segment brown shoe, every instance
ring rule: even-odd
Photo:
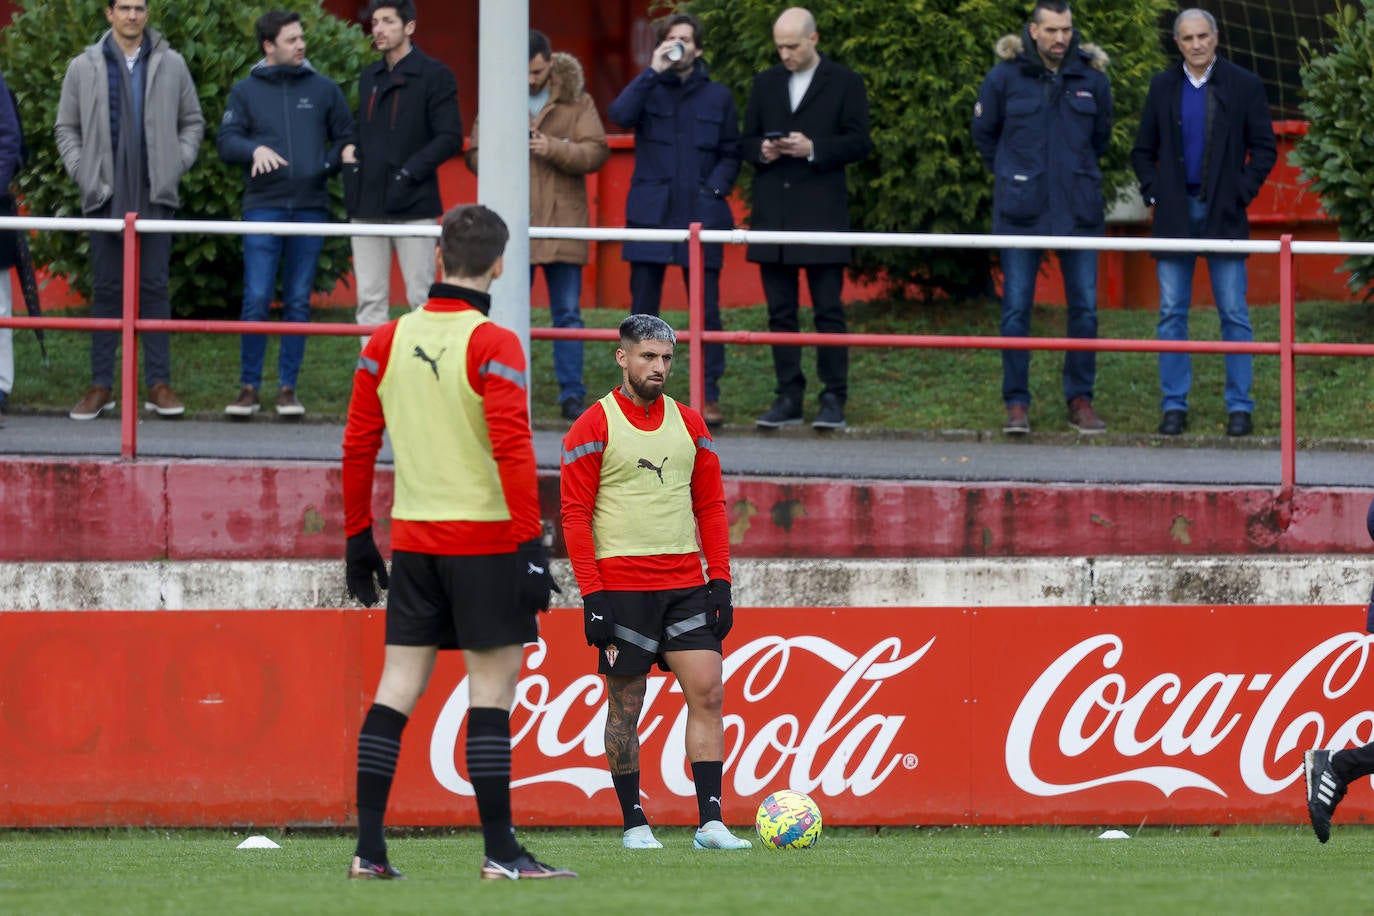
[[[236,400],[225,408],[225,413],[230,416],[238,418],[247,418],[260,411],[260,406],[257,388],[251,385],[243,385]]]
[[[116,404],[111,389],[103,386],[93,385],[83,397],[72,409],[69,413],[70,418],[76,420],[89,420],[97,418],[103,411],[115,409]]]
[[[299,417],[305,413],[305,408],[297,399],[293,388],[283,386],[279,391],[276,403],[276,411],[279,416]]]
[[[1008,435],[1027,435],[1030,431],[1027,405],[1021,404],[1011,404],[1006,407],[1006,417],[1002,432]]]
[[[156,383],[149,389],[145,403],[145,409],[165,418],[174,417],[179,417],[185,413],[185,406],[181,403],[167,383]]]
[[[707,401],[704,405],[702,412],[702,416],[707,426],[713,428],[723,425],[725,418],[723,413],[717,401]]]
[[[1081,396],[1070,401],[1068,405],[1069,417],[1069,425],[1080,433],[1090,435],[1103,433],[1106,429],[1106,423],[1096,415],[1088,398]]]

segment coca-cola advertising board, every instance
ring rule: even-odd
[[[726,820],[744,824],[767,792],[787,786],[813,795],[831,824],[1176,823],[1302,821],[1301,758],[1306,747],[1357,744],[1374,739],[1374,679],[1362,608],[1228,607],[1086,608],[740,608],[726,647]],[[36,613],[0,613],[0,825],[148,825],[343,824],[351,819],[357,730],[382,666],[383,621],[380,610]],[[575,610],[542,616],[541,642],[528,647],[513,717],[513,805],[519,823],[611,825],[620,822],[602,745],[605,693]],[[388,815],[394,825],[471,825],[477,816],[464,761],[467,688],[459,653],[445,653],[407,727]],[[687,709],[670,673],[651,672],[641,730],[644,805],[654,823],[695,823],[696,803],[682,743]],[[1351,790],[1339,818],[1374,816],[1374,798],[1363,783]]]

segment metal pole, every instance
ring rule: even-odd
[[[703,224],[695,222],[690,224],[688,248],[689,256],[688,281],[689,303],[689,390],[690,406],[699,411],[704,410],[705,398],[704,361],[704,345],[701,335],[704,330],[704,258],[700,235]]]
[[[137,455],[137,403],[138,387],[137,368],[138,364],[137,343],[134,323],[139,313],[139,241],[135,225],[137,214],[128,212],[124,217],[123,240],[123,254],[121,348],[122,357],[121,370],[123,400],[121,414],[121,456],[132,461]]]
[[[1280,527],[1286,529],[1292,507],[1287,505],[1291,501],[1295,486],[1296,429],[1294,344],[1295,340],[1295,280],[1293,268],[1292,234],[1283,234],[1280,240],[1279,264],[1280,284],[1280,434],[1281,454]]]
[[[528,359],[530,348],[529,325],[529,127],[527,82],[529,14],[528,0],[481,0],[479,18],[479,100],[481,163],[478,179],[478,201],[498,213],[510,229],[511,237],[504,253],[504,274],[492,285],[492,319],[519,334]]]

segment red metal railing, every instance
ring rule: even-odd
[[[1293,260],[1296,247],[1291,235],[1283,235],[1276,245],[1280,268],[1280,329],[1278,342],[1171,341],[1118,339],[1006,338],[996,336],[790,333],[704,330],[704,243],[740,243],[750,240],[748,231],[704,232],[699,223],[685,231],[688,245],[689,328],[681,333],[690,347],[689,394],[691,405],[699,409],[705,401],[703,347],[705,343],[955,349],[1091,350],[1101,352],[1176,352],[1220,354],[1241,353],[1278,356],[1280,365],[1280,433],[1281,485],[1277,496],[1280,525],[1286,527],[1296,486],[1296,356],[1374,356],[1374,344],[1297,343]],[[140,221],[134,213],[122,220],[124,247],[123,315],[121,319],[0,317],[0,327],[25,327],[91,331],[119,330],[122,341],[121,457],[132,460],[137,457],[137,412],[132,394],[137,391],[137,333],[146,332],[353,336],[372,332],[376,327],[346,324],[138,319],[139,245]],[[531,339],[616,340],[618,334],[612,329],[531,328]],[[83,229],[99,222],[105,232],[110,221],[0,218],[0,228],[68,228],[62,224],[82,223]],[[1129,244],[1161,249],[1169,240],[1059,239],[1063,247],[1094,247],[1105,249]],[[988,247],[1007,240],[986,236],[909,236],[928,246],[934,238],[946,248],[961,245]],[[557,237],[580,233],[589,238],[630,236],[631,230],[534,230],[531,235]],[[1355,253],[1356,243],[1298,242],[1303,253]],[[329,226],[312,228],[326,234],[354,234],[374,228],[384,235],[394,227]],[[1273,242],[1257,242],[1239,251],[1273,250]],[[292,224],[281,231],[304,231],[302,224]],[[167,221],[157,221],[156,231],[167,231]],[[770,234],[802,237],[819,235],[814,233]],[[1019,239],[1012,244],[1036,244],[1036,239]],[[902,237],[887,236],[888,243],[902,243]],[[190,231],[196,231],[194,221],[182,221]]]

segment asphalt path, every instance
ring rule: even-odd
[[[905,435],[854,430],[821,436],[804,427],[760,434],[751,426],[727,427],[717,434],[717,446],[726,474],[744,476],[974,482],[1006,481],[1075,484],[1179,484],[1209,486],[1278,486],[1281,481],[1281,458],[1277,439],[1185,436],[1173,441],[1151,436],[1080,437],[1070,433],[1034,433],[1023,441],[1009,441],[998,432],[955,432]],[[341,453],[342,427],[335,423],[285,421],[260,415],[244,423],[212,416],[176,420],[142,419],[138,426],[138,456],[145,458],[222,459],[270,461],[337,461]],[[80,423],[61,416],[20,413],[6,416],[0,432],[0,454],[67,457],[117,458],[120,454],[120,423],[113,416]],[[1374,487],[1374,442],[1326,442],[1299,449],[1295,475],[1299,486]],[[541,468],[557,468],[563,427],[535,430],[536,459]],[[389,448],[383,448],[382,462],[391,461]]]

